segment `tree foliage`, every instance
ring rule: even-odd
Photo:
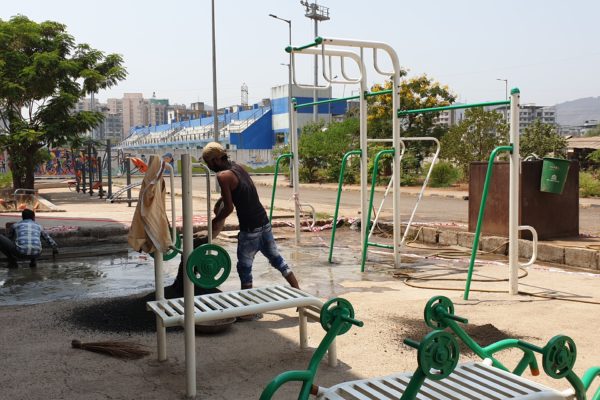
[[[495,111],[486,111],[482,108],[473,108],[465,111],[465,119],[458,124],[451,127],[441,141],[442,151],[442,157],[451,161],[460,166],[463,171],[464,176],[468,176],[468,170],[470,162],[487,160],[492,150],[498,146],[507,143],[508,135],[508,127],[502,115]]]
[[[77,44],[72,36],[68,34],[65,25],[51,21],[37,23],[24,16],[16,16],[7,21],[0,20],[0,117],[4,126],[0,134],[0,148],[7,150],[10,156],[14,188],[33,188],[34,154],[43,146],[60,146],[80,139],[83,133],[99,125],[103,119],[100,112],[72,112],[78,100],[88,94],[114,86],[126,76],[122,56],[115,54],[106,54],[85,44]]]
[[[417,77],[402,80],[399,85],[400,95],[400,110],[408,110],[443,106],[452,104],[456,98],[450,91],[448,87],[428,78],[425,74]],[[378,138],[390,138],[392,134],[392,95],[375,96],[368,99],[368,127],[369,137]],[[402,136],[424,136],[434,133],[441,135],[445,131],[435,124],[435,119],[440,113],[425,113],[401,118]],[[388,81],[383,84],[376,84],[371,87],[372,92],[392,89],[392,82]]]
[[[536,120],[524,129],[520,141],[520,154],[524,157],[534,154],[540,157],[544,157],[549,155],[560,156],[566,156],[567,144],[566,138],[558,133],[555,126],[543,123],[539,120]]]
[[[592,129],[591,129],[584,134],[585,137],[591,137],[600,136],[600,125],[597,125],[597,126]]]

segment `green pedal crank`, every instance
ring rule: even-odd
[[[215,288],[223,283],[229,276],[231,269],[231,260],[229,254],[220,246],[212,244],[204,244],[194,249],[188,258],[186,266],[186,271],[189,278],[195,285],[205,289],[210,289]]]

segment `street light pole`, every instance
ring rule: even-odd
[[[288,142],[291,134],[292,104],[292,71],[291,69],[292,55],[290,51],[289,56],[289,60],[287,65],[288,69]],[[273,14],[269,14],[270,17],[274,18],[287,23],[288,24],[289,36],[288,44],[291,48],[292,42],[292,21],[287,19],[281,18]]]
[[[219,138],[218,117],[217,94],[217,86],[216,63],[216,52],[215,29],[215,4],[214,0],[212,0],[212,58],[213,80],[213,115],[214,137],[214,141],[218,142]]]
[[[330,19],[329,14],[329,7],[320,6],[316,3],[309,3],[308,0],[300,0],[300,4],[304,6],[306,11],[305,16],[310,19],[314,19],[314,33],[315,39],[318,35],[318,21],[326,21]],[[313,98],[313,102],[317,102],[318,98],[317,90],[318,84],[318,55],[314,55],[314,81]],[[318,115],[318,105],[313,105],[313,122],[317,123]]]
[[[503,81],[505,84],[505,100],[508,101],[508,80],[506,79],[500,78],[496,78],[497,81]],[[508,124],[508,106],[505,106],[504,111],[505,109],[504,115],[505,113],[505,119]]]

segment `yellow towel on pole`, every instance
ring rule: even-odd
[[[159,157],[151,157],[148,168],[143,179],[136,208],[128,235],[128,243],[134,250],[149,253],[159,250],[163,253],[167,251],[172,242],[165,205],[166,190],[164,181],[162,177],[163,171],[163,163]]]

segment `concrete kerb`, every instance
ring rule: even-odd
[[[546,243],[538,243],[538,250],[537,261],[546,262],[593,270],[600,270],[600,251],[585,248],[562,246]],[[427,244],[446,246],[460,246],[471,250],[474,240],[474,233],[454,230],[441,230],[435,227],[421,226],[411,226],[407,237],[408,241],[416,241]],[[495,236],[481,236],[478,250],[503,255],[508,255],[508,238]],[[519,257],[523,260],[528,260],[532,257],[533,246],[531,241],[519,239]],[[384,222],[379,222],[380,227],[392,230],[392,224]],[[403,224],[402,233],[407,228]]]

